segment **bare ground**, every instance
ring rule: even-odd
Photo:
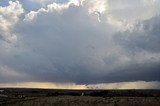
[[[21,99],[17,100],[17,99],[11,101],[7,103],[1,104],[0,106],[160,106],[160,97],[100,97],[82,96],[55,96],[51,97],[45,97],[29,98]]]

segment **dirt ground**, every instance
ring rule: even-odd
[[[38,97],[34,98],[16,99],[14,100],[12,99],[8,102],[1,104],[0,106],[160,106],[160,97],[100,97],[82,96],[54,96],[52,97]]]

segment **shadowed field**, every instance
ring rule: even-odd
[[[4,89],[4,91],[0,93],[0,106],[160,106],[160,91],[158,90],[55,90],[47,89],[49,90],[43,89]]]

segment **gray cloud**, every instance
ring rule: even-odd
[[[159,50],[160,41],[159,36],[160,30],[159,32],[160,27],[160,23],[159,16],[160,18],[159,14],[158,16],[156,16],[150,19],[137,24],[136,27],[140,29],[137,30],[137,29],[132,32],[128,32],[128,31],[122,33],[118,33],[115,37],[115,39],[120,43],[118,44],[124,45],[127,49],[131,49],[134,53],[134,51],[136,52],[140,50],[144,50],[150,52],[148,51],[152,52],[159,53],[160,48]]]
[[[16,24],[16,26],[12,29],[15,34],[16,32],[17,42],[9,44],[3,40],[0,41],[0,63],[1,70],[0,75],[1,82],[25,82],[29,81],[42,82],[67,82],[85,84],[100,83],[113,82],[136,81],[142,80],[143,81],[160,81],[160,70],[159,62],[160,64],[159,37],[159,31],[160,25],[159,20],[160,16],[154,14],[160,14],[155,10],[159,7],[153,9],[145,3],[145,8],[142,8],[144,3],[141,4],[138,9],[144,12],[147,6],[155,12],[153,14],[143,15],[140,19],[134,14],[132,19],[127,15],[123,18],[121,13],[126,10],[116,11],[110,7],[115,4],[113,2],[104,0],[104,3],[97,1],[93,2],[85,0],[82,4],[78,2],[73,2],[71,1],[67,3],[61,4],[54,3],[49,5],[45,8],[42,8],[37,11],[33,11],[29,13],[25,13]],[[128,1],[126,4],[126,9],[132,7]],[[14,73],[10,75],[6,73],[10,72],[10,71]],[[116,13],[119,17],[115,17]],[[139,4],[136,2],[135,6]],[[151,5],[157,5],[157,3],[153,4]]]

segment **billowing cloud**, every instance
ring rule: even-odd
[[[157,0],[152,0],[150,4],[145,0],[125,0],[121,1],[113,0],[70,0],[71,1],[58,3],[54,2],[43,7],[36,11],[27,12],[23,14],[23,9],[21,5],[18,1],[14,2],[10,2],[9,6],[0,8],[9,8],[12,4],[20,5],[16,8],[11,9],[15,14],[19,13],[14,20],[10,22],[12,27],[7,26],[7,30],[3,30],[3,33],[9,33],[10,35],[14,34],[17,38],[17,42],[8,44],[4,40],[0,41],[1,45],[0,46],[0,66],[5,67],[6,72],[13,70],[14,74],[10,78],[17,76],[17,79],[11,80],[9,82],[49,82],[64,83],[87,84],[109,83],[135,81],[160,81],[160,68],[159,64],[160,62],[159,39],[160,17],[159,8],[160,2]],[[4,71],[0,71],[4,76],[8,76]],[[17,13],[12,10],[19,8]],[[0,20],[7,21],[4,17]],[[5,77],[0,77],[5,82]],[[21,18],[18,18],[20,14],[22,14]],[[0,38],[4,39],[3,34]],[[12,12],[7,14],[13,14]],[[3,28],[6,25],[2,25]]]
[[[9,42],[11,42],[17,39],[15,34],[14,33],[13,31],[12,33],[12,29],[18,20],[20,15],[23,13],[23,9],[21,5],[18,1],[15,2],[9,1],[9,6],[5,7],[0,7],[0,34],[1,32],[0,36],[1,38]]]

